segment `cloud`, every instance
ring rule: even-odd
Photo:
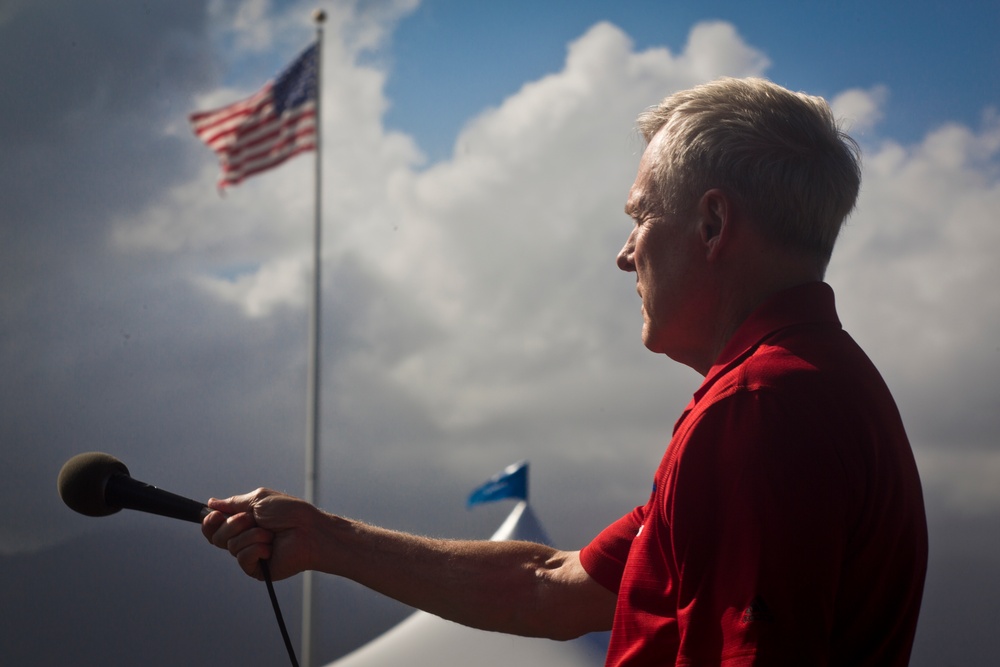
[[[550,403],[594,369],[570,361],[589,358],[598,366],[604,362],[594,352],[636,340],[632,334],[620,339],[619,319],[609,322],[599,294],[613,301],[616,288],[628,283],[614,268],[613,258],[625,229],[622,201],[632,179],[641,143],[631,130],[636,112],[692,79],[683,64],[692,54],[674,57],[665,50],[635,53],[627,36],[611,24],[598,24],[569,46],[564,69],[525,86],[501,104],[470,121],[457,138],[452,158],[423,171],[401,168],[392,174],[390,197],[371,213],[393,223],[392,243],[361,243],[356,249],[370,265],[407,284],[421,311],[436,320],[442,335],[434,345],[416,351],[390,370],[393,379],[426,402],[443,424],[468,427],[510,411],[532,410]],[[691,41],[699,44],[714,34],[732,43],[731,33],[710,25],[696,27]],[[713,75],[758,73],[758,57],[738,69],[713,71]]]
[[[1000,201],[1000,121],[988,112],[978,130],[951,124],[930,131],[921,142],[908,147],[889,140],[866,149],[864,185],[857,212],[846,229],[831,266],[830,279],[840,288],[843,319],[873,356],[894,389],[915,446],[920,453],[925,482],[939,488],[961,508],[1000,509],[1000,490],[983,478],[1000,454],[995,436],[1000,431],[998,370],[1000,365],[1000,295],[991,287],[1000,283],[1000,268],[993,257],[1000,244],[1000,230],[992,221]]]
[[[884,107],[888,99],[889,93],[888,88],[883,85],[877,85],[868,90],[852,89],[839,94],[829,103],[835,116],[843,122],[847,131],[854,135],[861,135],[872,129],[884,116]]]
[[[1000,492],[997,488],[997,480],[1000,476],[1000,455],[995,442],[990,440],[985,447],[969,449],[947,441],[935,443],[938,447],[932,448],[926,447],[919,450],[917,458],[922,474],[924,486],[932,496],[951,512],[977,517],[994,515],[1000,504]]]
[[[696,24],[691,32],[684,52],[678,61],[687,75],[695,78],[690,85],[713,79],[724,74],[732,76],[761,74],[771,65],[770,60],[760,51],[746,43],[732,24],[720,21],[713,21]]]
[[[233,31],[237,36],[236,46],[241,51],[266,51],[273,47],[275,22],[269,20],[272,12],[270,0],[247,0],[237,5],[232,24]]]
[[[377,344],[384,333],[400,327],[400,313],[373,308],[351,318],[369,323],[365,339],[379,352],[372,363],[391,365],[369,369],[425,405],[443,427],[468,428],[506,414],[523,414],[564,395],[595,368],[570,362],[588,356],[598,368],[604,363],[594,352],[607,348],[624,328],[608,317],[596,295],[614,300],[617,273],[612,261],[624,227],[608,223],[618,218],[642,145],[630,129],[637,111],[695,79],[688,62],[710,74],[758,74],[765,59],[740,41],[730,26],[709,23],[694,28],[690,42],[697,50],[674,57],[664,49],[635,53],[628,37],[618,27],[600,23],[568,47],[565,69],[534,82],[469,122],[456,141],[453,157],[426,169],[419,168],[421,158],[408,138],[382,131],[378,111],[384,108],[381,73],[353,64],[356,55],[334,48],[328,58],[333,88],[324,96],[335,108],[327,125],[329,178],[327,258],[357,257],[365,268],[406,292],[422,322],[439,333],[433,341],[402,356]],[[306,253],[303,242],[286,248],[289,255],[275,259],[276,218],[307,220],[302,204],[308,195],[301,161],[294,169],[268,176],[267,189],[240,191],[231,202],[192,205],[189,185],[179,186],[163,206],[118,225],[122,238],[151,250],[174,249],[182,239],[258,237],[262,242],[242,260],[258,268],[233,280],[203,275],[215,295],[244,300],[244,310],[261,316],[280,305],[302,306],[302,264],[288,258]],[[726,42],[729,52],[746,54],[747,63],[731,57],[714,69],[700,59],[713,39]],[[241,228],[207,229],[198,220],[222,217],[223,206],[238,208]],[[164,215],[181,204],[212,209],[192,217]]]

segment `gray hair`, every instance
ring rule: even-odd
[[[706,190],[718,187],[735,197],[747,214],[772,240],[815,253],[827,262],[840,229],[855,204],[861,183],[860,150],[856,142],[840,129],[824,98],[795,93],[761,78],[723,78],[670,96],[638,117],[637,126],[648,143],[663,129],[666,133],[663,152],[654,163],[654,175],[667,209],[675,213],[692,208]]]

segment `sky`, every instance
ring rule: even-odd
[[[328,4],[323,67],[324,192],[322,406],[319,504],[332,511],[393,528],[447,537],[489,537],[510,505],[464,508],[467,492],[512,461],[531,460],[531,503],[558,547],[577,548],[644,499],[674,421],[700,382],[698,374],[643,349],[634,282],[613,261],[632,224],[621,210],[644,145],[632,128],[636,114],[671,92],[720,76],[762,75],[790,88],[826,96],[864,150],[864,188],[828,271],[843,323],[878,365],[898,401],[921,470],[931,536],[930,570],[912,665],[981,664],[1000,650],[992,622],[1000,611],[1000,262],[1000,81],[1000,10],[980,2],[832,3],[520,2],[357,0]],[[97,521],[74,514],[57,497],[54,481],[64,460],[81,451],[106,451],[122,459],[137,478],[199,500],[266,486],[302,494],[313,159],[304,156],[218,195],[216,160],[191,132],[186,115],[252,94],[311,41],[314,3],[216,0],[207,3],[7,0],[0,10],[0,393],[0,503],[11,509],[0,523],[1,654],[15,664],[282,664],[286,659],[264,590],[188,524],[128,512]],[[317,655],[330,661],[401,619],[407,610],[346,582],[317,580]],[[293,637],[298,637],[300,587],[295,580],[276,585]]]

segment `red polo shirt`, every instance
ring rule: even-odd
[[[839,325],[831,287],[816,282],[780,293],[758,308],[737,330],[679,420],[656,474],[651,499],[607,528],[581,552],[582,564],[592,577],[619,596],[606,665],[795,665],[906,666],[915,632],[927,561],[926,524],[919,476],[899,414],[886,385],[866,355]]]

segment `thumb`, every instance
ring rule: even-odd
[[[209,508],[226,514],[231,515],[243,512],[249,512],[256,503],[269,495],[274,494],[270,490],[261,488],[246,494],[235,495],[224,499],[210,498],[207,503]]]

